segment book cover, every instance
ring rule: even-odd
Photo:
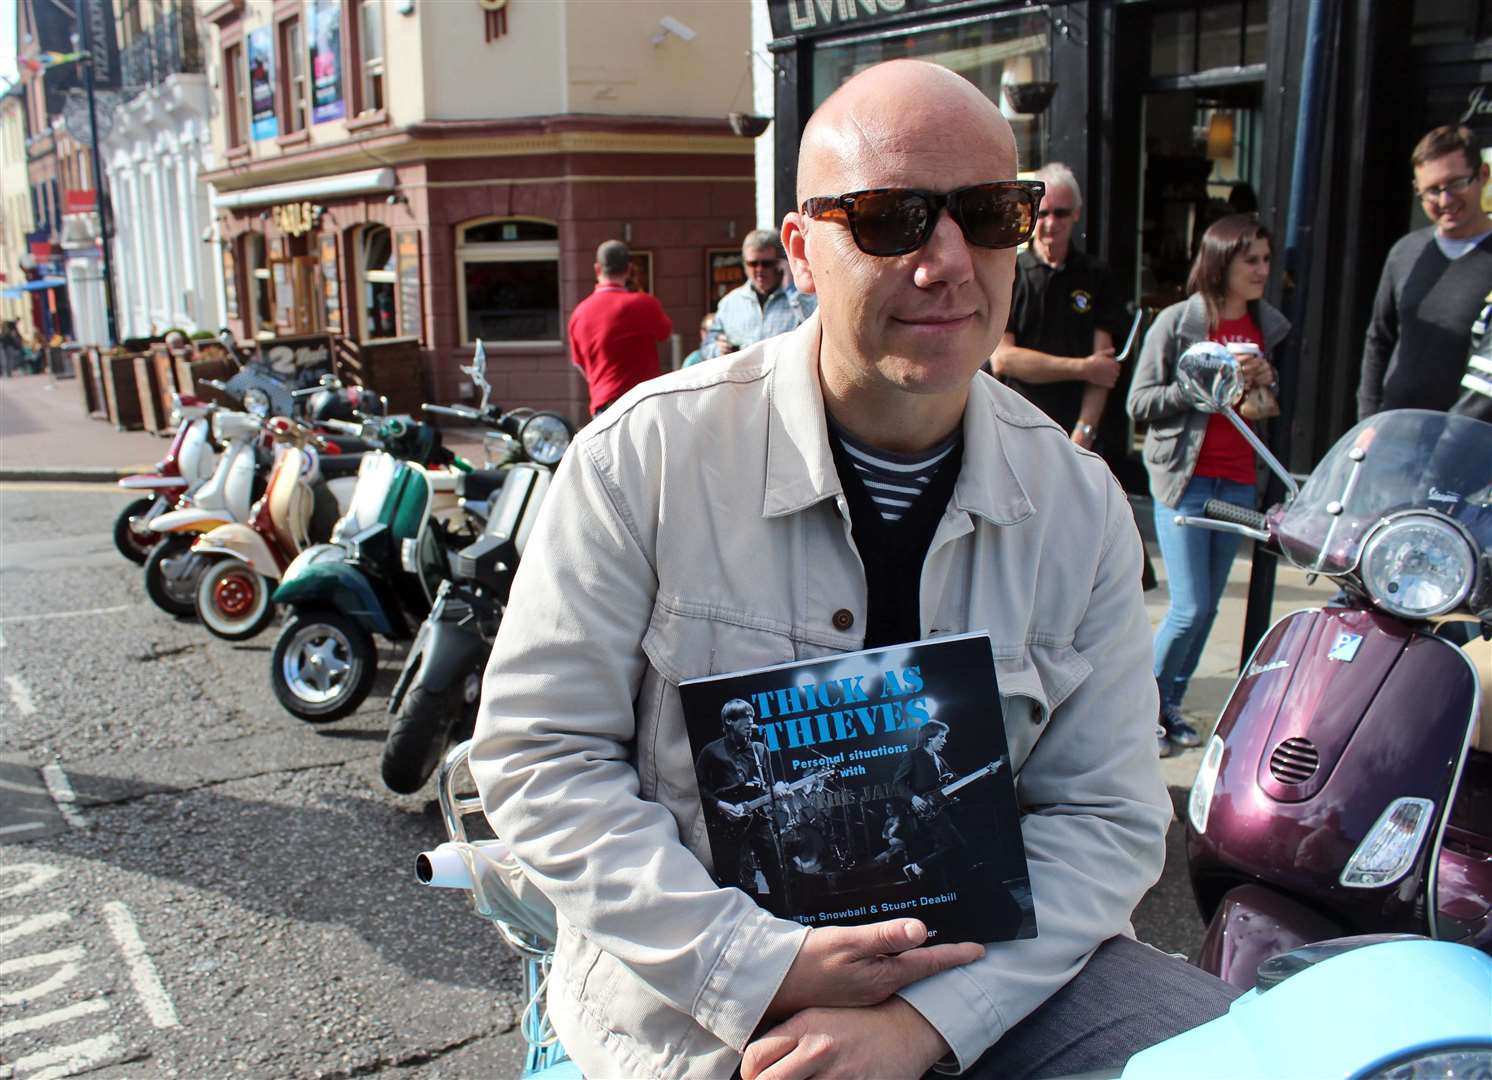
[[[925,921],[932,941],[997,941],[1036,936],[1037,930],[989,638],[978,632],[685,681],[679,688],[718,882],[744,890],[774,914],[811,926],[864,924],[907,915]]]

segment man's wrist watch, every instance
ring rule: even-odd
[[[1080,420],[1075,425],[1075,432],[1087,438],[1091,438],[1095,435],[1096,431],[1095,427],[1091,424]]]

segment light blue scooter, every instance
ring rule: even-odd
[[[1410,935],[1373,935],[1338,939],[1300,947],[1261,964],[1255,988],[1234,1001],[1228,1013],[1136,1054],[1121,1071],[1088,1073],[1070,1080],[1459,1080],[1492,1080],[1492,957],[1466,946]],[[469,741],[451,748],[438,771],[440,805],[450,841],[417,856],[416,873],[422,884],[470,889],[477,912],[492,921],[524,962],[525,1007],[521,1029],[528,1048],[523,1080],[584,1080],[577,1066],[565,1054],[546,1018],[542,996],[555,934],[555,909],[525,878],[502,840],[469,840],[463,817],[483,815],[466,766]]]

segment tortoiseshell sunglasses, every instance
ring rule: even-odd
[[[857,248],[868,255],[885,257],[898,256],[920,249],[932,235],[940,210],[945,207],[971,245],[994,249],[1015,247],[1031,238],[1037,218],[1036,209],[1044,195],[1045,185],[1041,181],[1001,180],[968,186],[945,193],[916,189],[883,188],[810,198],[801,205],[802,214],[811,219],[845,219]]]

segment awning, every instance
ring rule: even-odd
[[[327,177],[278,184],[215,195],[212,200],[213,207],[229,209],[282,204],[320,198],[332,198],[391,191],[397,186],[394,169],[385,167]]]
[[[0,292],[0,297],[7,298],[18,298],[29,292],[42,291],[60,287],[64,287],[68,284],[64,278],[48,277],[30,281],[18,286],[8,287]]]

